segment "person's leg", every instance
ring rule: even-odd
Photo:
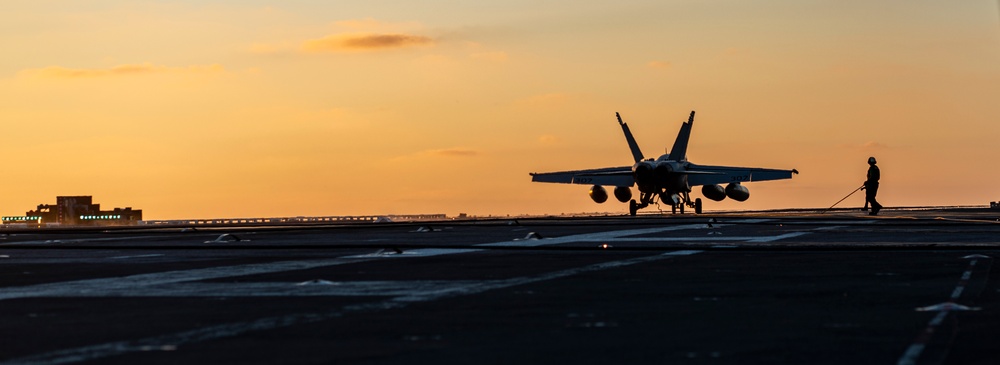
[[[882,205],[877,202],[876,198],[878,189],[878,184],[868,188],[867,190],[871,196],[870,201],[872,211],[872,215],[878,214],[878,212],[882,209]]]

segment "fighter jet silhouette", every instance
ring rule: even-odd
[[[702,211],[702,200],[698,198],[692,201],[689,194],[694,186],[702,186],[702,196],[714,201],[721,201],[727,197],[742,202],[749,198],[749,190],[741,183],[783,179],[788,179],[799,172],[795,169],[789,170],[762,168],[697,165],[687,160],[686,152],[695,114],[692,110],[687,122],[683,123],[670,152],[655,159],[645,159],[626,123],[616,114],[634,159],[633,166],[612,167],[582,170],[540,173],[530,173],[533,182],[561,183],[593,185],[589,192],[591,199],[598,203],[606,202],[608,195],[604,186],[614,186],[613,194],[619,202],[630,204],[630,214],[634,216],[638,210],[660,201],[671,206],[673,213],[679,209],[682,214],[685,206],[693,208],[699,215]],[[639,200],[632,199],[632,186],[638,186]]]

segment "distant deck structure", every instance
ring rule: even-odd
[[[203,219],[155,220],[147,220],[140,222],[141,225],[150,226],[162,225],[167,226],[223,226],[301,224],[326,224],[349,223],[370,223],[393,222],[424,221],[436,221],[449,219],[446,214],[412,214],[410,215],[369,215],[347,216],[307,216],[285,217],[255,218],[225,218]]]
[[[36,209],[26,212],[24,216],[5,216],[1,218],[4,225],[24,225],[33,227],[52,226],[109,226],[138,225],[142,220],[142,210],[129,208],[115,208],[111,210],[101,210],[100,204],[94,204],[92,196],[56,196],[56,204],[39,204]]]

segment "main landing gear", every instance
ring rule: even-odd
[[[693,208],[696,214],[702,214],[702,202],[701,198],[697,198],[693,201],[691,200],[688,192],[684,192],[682,195],[682,200],[678,204],[681,214],[685,213],[684,212],[684,206],[688,207]]]
[[[637,203],[635,199],[632,199],[629,204],[630,208],[629,207],[631,216],[636,216],[639,209],[643,209],[649,205],[649,203]]]
[[[671,205],[672,214],[676,214],[679,208],[681,214],[684,214],[684,207],[687,206],[693,208],[696,214],[702,214],[702,210],[703,206],[701,198],[697,198],[692,202],[687,193],[683,193],[683,200],[677,203]],[[652,199],[644,194],[641,198],[641,203],[633,199],[629,203],[630,216],[636,216],[638,210],[649,206]]]

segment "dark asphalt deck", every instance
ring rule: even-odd
[[[782,364],[1000,364],[1000,277],[993,265],[1000,252],[1000,211],[983,209],[888,211],[874,219],[847,210],[824,214],[805,212],[732,213],[699,216],[558,218],[345,226],[244,227],[231,229],[171,228],[118,230],[0,231],[0,364],[120,363],[361,364],[416,363],[461,364],[561,363]]]

